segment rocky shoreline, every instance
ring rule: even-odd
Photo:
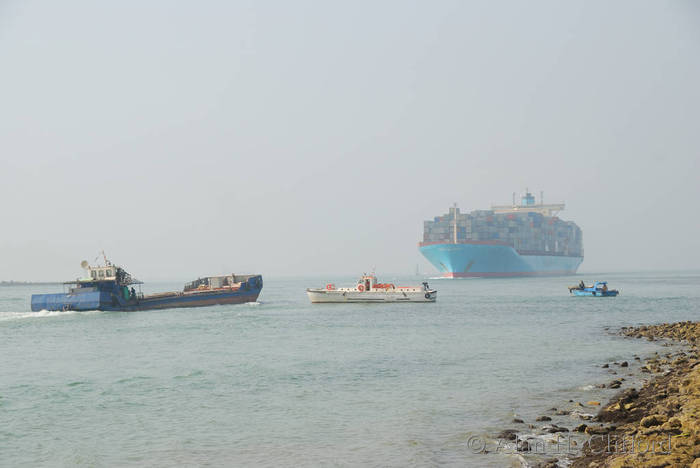
[[[649,340],[670,339],[687,345],[687,350],[647,360],[641,371],[654,376],[638,390],[629,389],[615,396],[610,403],[601,409],[595,419],[608,431],[605,438],[585,446],[582,455],[573,461],[572,468],[593,467],[700,467],[700,359],[698,346],[700,342],[700,322],[682,322],[673,324],[623,328],[620,333],[629,337]],[[608,439],[618,442],[617,446],[609,444]]]
[[[655,355],[642,363],[640,357],[633,357],[640,365],[637,371],[647,378],[639,388],[625,388],[615,395],[608,404],[601,407],[598,401],[580,402],[569,401],[571,409],[559,410],[552,408],[550,412],[554,416],[568,415],[580,421],[575,427],[568,428],[552,424],[550,416],[544,415],[536,419],[536,424],[526,425],[531,430],[538,430],[538,435],[521,436],[521,429],[508,429],[495,436],[500,440],[510,444],[515,454],[526,460],[525,465],[544,468],[567,467],[577,468],[668,467],[687,467],[700,468],[700,354],[700,322],[681,322],[672,324],[622,328],[620,334],[627,337],[652,341],[669,340],[685,345],[683,350]],[[630,363],[624,361],[603,365],[612,375],[629,367]],[[605,388],[620,388],[626,383],[625,378],[616,376]],[[526,423],[520,419],[514,419],[513,424],[521,427]]]

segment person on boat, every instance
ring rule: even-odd
[[[583,290],[584,288],[585,290],[585,284],[583,280],[581,280],[579,284],[579,289]]]
[[[603,292],[607,292],[608,290],[607,284],[604,284],[602,290]]]
[[[130,292],[131,293],[130,297],[131,299],[135,299],[136,297],[136,292],[134,288],[135,287],[131,287]]]

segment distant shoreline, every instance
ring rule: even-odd
[[[43,282],[21,281],[0,281],[0,286],[13,286],[36,285],[59,285],[63,283],[54,281]]]

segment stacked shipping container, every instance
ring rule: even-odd
[[[548,216],[535,212],[526,212],[496,213],[490,210],[477,210],[470,213],[461,213],[458,207],[452,207],[446,215],[435,217],[433,221],[424,221],[424,243],[453,243],[486,242],[507,244],[521,254],[532,255],[552,255],[583,256],[582,230],[573,222],[562,220],[555,216]]]

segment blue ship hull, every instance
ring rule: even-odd
[[[53,311],[64,311],[68,310],[81,311],[93,310],[110,311],[133,311],[190,307],[198,307],[214,305],[243,303],[256,301],[262,289],[262,277],[257,275],[251,277],[237,289],[227,288],[189,292],[174,292],[127,299],[120,293],[118,287],[108,282],[101,283],[98,287],[87,288],[83,291],[72,293],[44,294],[32,295],[31,302],[32,311],[48,310]]]
[[[520,253],[507,244],[495,242],[462,242],[460,243],[422,243],[419,248],[421,253],[446,277],[450,278],[469,277],[499,277],[561,275],[574,274],[583,260],[582,256],[568,256],[543,253]]]

